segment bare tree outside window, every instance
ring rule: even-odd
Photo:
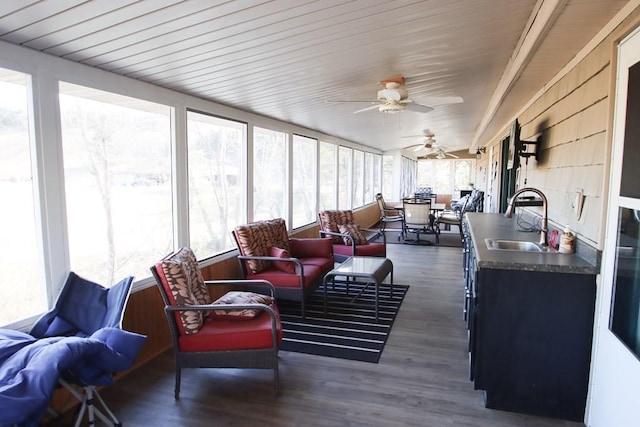
[[[246,173],[243,167],[243,150],[246,145],[247,127],[245,123],[220,118],[200,113],[189,111],[187,115],[188,129],[189,210],[190,246],[202,259],[235,247],[231,234],[231,230],[246,219],[244,214],[245,187],[243,178]]]
[[[353,200],[352,207],[355,208],[363,206],[364,202],[364,174],[365,170],[364,166],[364,152],[359,150],[353,150]]]
[[[342,210],[347,210],[352,209],[352,179],[353,151],[351,148],[340,146],[338,153],[338,208]]]
[[[163,106],[67,83],[60,83],[60,97],[67,218],[71,269],[83,277],[108,286],[126,276],[147,277],[149,263],[173,249],[171,180],[170,130],[169,107]]]
[[[336,189],[336,182],[337,174],[336,170],[337,150],[337,145],[321,141],[320,144],[319,179],[320,197],[320,211],[329,210],[337,208]]]
[[[294,228],[309,224],[315,221],[317,213],[316,198],[317,140],[299,135],[294,135],[293,140],[293,169],[292,192],[293,204],[292,227]]]
[[[4,296],[0,300],[0,326],[43,312],[47,306],[45,284],[41,282],[41,267],[38,261],[37,236],[31,158],[31,142],[29,136],[27,98],[27,75],[7,69],[0,69],[0,148],[0,197],[5,203],[4,209],[0,209],[0,231],[4,244],[0,246],[0,293]]]
[[[258,220],[278,218],[286,218],[287,210],[286,204],[288,187],[287,182],[287,134],[258,127],[254,127],[253,144],[254,148],[253,157],[253,219]]]

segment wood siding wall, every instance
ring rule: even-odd
[[[551,85],[518,116],[521,127],[521,139],[528,141],[541,137],[541,148],[539,160],[529,159],[528,166],[522,163],[518,183],[522,188],[526,176],[526,186],[540,188],[549,200],[549,219],[559,227],[568,225],[578,234],[579,238],[602,250],[608,187],[609,164],[611,149],[611,128],[613,109],[613,79],[617,41],[638,22],[638,11],[634,11],[622,25],[611,33],[570,71],[555,83]],[[572,206],[576,190],[582,188],[585,197],[581,217],[577,218],[573,213]],[[486,171],[488,164],[483,162],[478,165]],[[495,148],[500,141],[493,141]]]

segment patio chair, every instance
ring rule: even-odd
[[[462,197],[458,204],[454,206],[452,205],[452,210],[445,210],[441,215],[436,218],[436,223],[439,228],[441,224],[449,227],[453,225],[457,226],[460,234],[461,241],[465,240],[464,239],[462,224],[464,214],[473,206],[472,200],[474,199],[470,195]]]
[[[431,211],[431,199],[423,199],[417,200],[412,198],[403,200],[404,216],[404,221],[403,225],[405,235],[407,236],[412,233],[415,233],[417,239],[413,240],[405,238],[405,243],[426,244],[433,244],[429,241],[420,241],[421,234],[430,234],[434,235],[436,244],[439,244],[439,238],[440,230],[436,221],[436,217]]]
[[[326,210],[319,213],[320,233],[320,237],[330,237],[333,247],[333,252],[336,262],[342,263],[348,258],[352,256],[371,256],[386,257],[386,237],[384,232],[360,227],[355,221],[352,210]],[[382,238],[382,242],[373,242],[380,237]]]
[[[70,272],[53,308],[38,319],[28,334],[38,339],[56,337],[92,337],[100,334],[100,330],[111,328],[121,329],[124,312],[130,293],[133,277],[127,277],[111,287],[107,288],[78,276],[75,272]],[[62,375],[58,381],[70,394],[81,402],[75,425],[79,426],[86,411],[90,425],[95,425],[95,415],[107,424],[120,425],[119,421],[100,396],[96,387],[112,384],[114,380],[111,372],[79,370],[70,369]],[[146,337],[131,333],[126,344],[126,355],[131,363],[133,363]],[[68,409],[65,407],[58,411],[49,410],[56,416]],[[71,384],[76,384],[82,387],[80,391]]]
[[[264,220],[236,226],[232,232],[239,251],[238,259],[244,280],[265,280],[271,283],[275,288],[275,298],[285,300],[300,301],[303,319],[306,315],[305,300],[321,285],[324,275],[334,267],[334,259],[331,241],[327,238],[290,238],[287,231],[285,220],[281,218]]]
[[[204,281],[195,256],[190,248],[182,248],[152,266],[151,270],[165,305],[164,309],[172,340],[175,364],[175,377],[174,398],[179,399],[181,383],[181,369],[186,368],[240,368],[273,369],[274,387],[277,395],[279,385],[278,362],[278,353],[282,340],[282,330],[279,313],[274,298],[274,287],[267,281],[226,280]],[[218,293],[228,292],[213,302],[209,289],[213,287],[218,288]]]
[[[403,212],[399,209],[387,206],[381,193],[377,193],[375,197],[380,211],[380,230],[383,234],[388,223],[396,223],[402,226],[403,222]],[[402,230],[399,239],[403,237]]]

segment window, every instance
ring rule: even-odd
[[[474,160],[449,160],[439,159],[437,160],[420,160],[418,163],[418,170],[417,175],[418,187],[431,187],[435,193],[458,195],[455,194],[463,189],[471,189],[473,181]]]
[[[365,153],[364,162],[364,204],[371,203],[374,199],[373,189],[374,187],[374,182],[372,173],[373,157],[373,153]]]
[[[320,211],[337,209],[336,190],[336,165],[337,145],[320,141],[320,148],[319,174],[320,204]]]
[[[47,309],[46,290],[40,274],[41,268],[38,257],[38,244],[33,187],[34,183],[31,165],[31,142],[29,137],[27,100],[28,96],[27,85],[29,77],[25,74],[5,69],[0,69],[0,146],[0,197],[4,202],[4,209],[0,209],[0,231],[4,244],[0,246],[0,291],[2,295],[0,306],[0,326],[41,313]]]
[[[292,222],[292,228],[296,228],[308,224],[315,222],[317,213],[316,201],[317,189],[316,183],[317,157],[317,140],[299,135],[293,135],[293,154],[292,199],[293,203]]]
[[[393,191],[393,171],[394,155],[382,155],[382,194],[388,198],[395,194]]]
[[[401,159],[400,179],[401,185],[401,194],[402,198],[411,195],[415,191],[416,185],[416,175],[417,163],[416,161],[403,156]]]
[[[287,134],[262,128],[255,127],[253,138],[253,220],[260,220],[278,218],[286,218],[287,212],[287,194],[288,190],[287,179]]]
[[[158,259],[173,249],[170,131],[170,107],[66,83],[60,83],[60,101],[70,265],[72,271],[86,278],[108,286],[126,276],[147,277],[150,260]]]
[[[338,208],[342,210],[348,210],[352,208],[352,149],[340,146],[338,154],[339,155],[338,176],[338,189],[339,187],[338,196]]]
[[[246,222],[245,207],[246,196],[244,161],[244,152],[247,136],[247,124],[220,118],[197,112],[187,111],[188,162],[189,180],[189,234],[190,246],[201,259],[236,247],[230,232],[236,225]]]
[[[363,206],[364,202],[364,152],[357,150],[353,150],[353,203],[352,205],[354,208]]]

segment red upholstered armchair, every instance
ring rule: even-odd
[[[238,257],[244,278],[248,280],[262,279],[268,281],[274,285],[276,299],[300,301],[303,319],[305,315],[305,300],[321,284],[325,274],[334,267],[333,247],[329,238],[289,238],[284,218],[275,219],[260,221],[238,226],[232,232],[240,253]]]
[[[169,255],[150,268],[155,279],[165,305],[165,312],[173,343],[175,366],[175,399],[179,398],[181,374],[181,368],[251,368],[274,369],[274,389],[278,392],[278,353],[282,340],[282,331],[280,317],[274,298],[272,285],[265,281],[242,281],[238,280],[204,281],[195,256],[189,248],[183,248]],[[213,302],[209,287],[217,287],[226,294]]]
[[[377,230],[365,229],[355,223],[352,210],[327,210],[319,213],[320,231],[321,237],[330,237],[332,242],[334,256],[337,262],[342,262],[352,256],[373,256],[386,257],[386,239],[384,234]],[[381,236],[383,242],[369,242]]]

